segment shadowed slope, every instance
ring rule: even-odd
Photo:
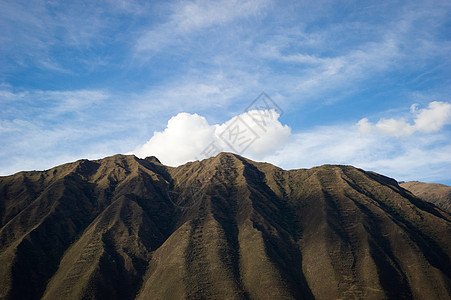
[[[0,262],[7,266],[1,270],[0,285],[4,297],[33,299],[40,298],[47,282],[56,272],[63,254],[71,244],[80,251],[77,255],[82,256],[83,263],[78,268],[86,273],[94,261],[88,260],[82,255],[84,251],[98,256],[101,252],[109,249],[110,255],[115,255],[114,240],[120,226],[114,227],[110,222],[121,222],[122,226],[135,227],[139,225],[130,217],[139,208],[144,208],[148,213],[147,218],[157,218],[152,222],[159,225],[147,226],[139,229],[148,235],[158,236],[157,241],[153,243],[155,248],[164,241],[171,230],[171,216],[173,209],[171,204],[161,197],[162,192],[167,184],[163,177],[151,171],[151,164],[137,159],[131,156],[116,156],[93,162],[85,160],[61,166],[44,172],[28,172],[2,178],[0,190],[3,195],[12,195],[5,198],[5,211],[3,219],[6,224],[0,229],[1,252]],[[16,176],[24,177],[35,190],[26,197],[14,198],[14,191],[20,191],[21,181],[17,182]],[[101,232],[97,238],[90,235],[97,231],[89,230],[88,226],[96,224],[96,220],[109,213],[119,214],[114,221],[101,223],[97,232]],[[145,239],[146,234],[142,234],[139,238],[131,238],[138,243],[150,247],[152,243]],[[72,280],[66,281],[71,290],[79,287]],[[76,246],[85,240],[93,240],[82,248]],[[121,202],[120,207],[113,208],[116,202]],[[14,213],[19,207],[24,207],[20,212]],[[148,257],[138,257],[146,262]],[[81,262],[68,260],[69,264]]]
[[[257,163],[231,153],[221,153],[217,157],[172,168],[164,166],[154,157],[143,159],[119,155],[96,161],[83,160],[41,172],[23,172],[7,177],[0,177],[0,221],[0,262],[4,267],[0,272],[0,298],[14,299],[65,298],[107,299],[175,299],[186,298],[251,299],[330,299],[347,298],[448,299],[450,295],[450,215],[404,190],[392,179],[348,166],[327,165],[306,170],[286,171],[266,163]]]
[[[411,181],[409,182],[405,182],[400,184],[400,186],[408,190],[418,197],[425,201],[428,201],[449,212],[451,212],[451,186],[441,184],[433,183],[427,183],[415,181]]]

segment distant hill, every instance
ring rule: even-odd
[[[443,209],[451,213],[451,186],[441,184],[433,183],[427,183],[415,181],[409,181],[399,185],[408,190],[418,197],[426,201],[433,203]]]
[[[164,166],[154,157],[140,159],[134,156],[117,155],[94,161],[82,160],[44,171],[23,172],[0,178],[0,299],[314,299],[451,299],[451,215],[400,187],[394,179],[349,166],[327,165],[313,168],[286,171],[267,163],[258,163],[230,153],[222,153],[215,157],[183,165],[175,168]]]

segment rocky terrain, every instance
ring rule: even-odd
[[[451,186],[441,184],[433,183],[427,183],[415,181],[410,181],[399,184],[400,186],[408,190],[418,197],[425,201],[433,203],[439,207],[451,213]]]
[[[43,171],[22,172],[0,179],[0,299],[308,299],[451,299],[451,214],[413,195],[391,178],[349,166],[327,165],[313,168],[287,171],[266,163],[258,163],[230,153],[221,153],[216,157],[183,165],[175,168],[164,166],[154,157],[140,159],[134,156],[117,155],[94,161],[82,160]]]

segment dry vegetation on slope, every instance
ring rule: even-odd
[[[400,184],[400,186],[408,190],[418,197],[425,201],[433,203],[439,207],[451,213],[451,186],[441,184],[433,183],[427,183],[415,181],[411,181],[409,182],[405,182]]]
[[[139,159],[133,156],[118,155],[95,161],[82,160],[41,172],[23,172],[0,179],[0,298],[13,299],[179,299],[183,298],[254,299],[333,299],[344,298],[449,299],[451,295],[451,267],[450,214],[417,198],[402,188],[392,179],[348,166],[327,165],[306,170],[286,171],[266,163],[256,163],[234,154],[222,153],[216,157],[174,168],[166,167],[153,157]]]

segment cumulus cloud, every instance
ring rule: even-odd
[[[430,103],[428,109],[424,109],[419,112],[417,117],[415,121],[415,126],[418,130],[426,132],[432,132],[440,130],[444,125],[451,124],[451,105],[450,103],[434,101]]]
[[[193,159],[203,151],[203,148],[207,147],[208,143],[214,140],[215,134],[215,126],[209,125],[207,121],[204,117],[197,114],[179,113],[168,121],[167,126],[162,132],[155,132],[151,139],[143,145],[136,148],[133,153],[140,157],[144,157],[152,155],[156,156],[164,163],[175,166]]]
[[[300,168],[308,168],[324,164],[346,164],[377,172],[401,180],[412,180],[435,181],[449,178],[449,169],[451,165],[451,144],[449,140],[449,136],[443,127],[451,122],[451,104],[444,102],[430,102],[427,108],[419,109],[417,104],[411,106],[412,121],[410,122],[406,119],[381,119],[375,124],[371,123],[367,118],[363,118],[356,124],[317,127],[310,130],[296,133],[292,135],[290,141],[275,153],[264,157],[267,161],[287,169]],[[428,134],[412,134],[415,132],[420,132]]]
[[[264,160],[286,169],[309,168],[324,164],[341,164],[352,165],[366,170],[370,170],[401,180],[438,181],[449,178],[449,168],[451,168],[451,144],[447,135],[440,132],[433,133],[426,135],[411,135],[401,139],[392,136],[380,134],[362,134],[357,127],[350,124],[342,125],[318,127],[308,131],[292,134],[290,141],[274,154],[266,156]]]
[[[262,159],[266,156],[274,153],[287,142],[292,130],[286,125],[281,124],[279,120],[280,115],[274,110],[253,110],[234,117],[222,124],[209,124],[205,117],[196,114],[180,113],[169,120],[165,129],[154,133],[150,140],[143,145],[137,147],[132,153],[140,157],[153,155],[159,158],[165,164],[176,166],[192,160],[207,158],[223,151],[239,153],[254,159]]]
[[[451,104],[446,102],[434,101],[429,103],[428,107],[423,109],[419,110],[417,104],[412,105],[410,110],[414,117],[413,124],[408,122],[405,118],[396,119],[392,118],[388,119],[382,118],[375,124],[373,124],[366,118],[361,119],[358,123],[358,127],[362,133],[376,132],[392,136],[408,136],[416,132],[422,132],[429,133],[438,131],[444,126],[451,123]]]
[[[201,159],[215,155],[220,151],[226,151],[238,153],[255,160],[269,162],[286,169],[308,168],[324,164],[346,164],[377,172],[401,180],[412,180],[435,181],[448,177],[448,171],[451,166],[451,144],[445,131],[441,130],[445,125],[450,123],[450,104],[443,102],[431,102],[426,109],[418,109],[417,104],[410,109],[413,117],[410,123],[405,119],[381,119],[375,125],[365,118],[355,124],[322,126],[307,130],[291,133],[290,128],[279,121],[279,115],[273,110],[256,110],[238,115],[221,124],[209,124],[205,118],[197,114],[181,113],[171,118],[163,131],[155,132],[148,142],[136,148],[133,153],[140,157],[155,155],[165,164],[176,166],[192,160]],[[240,142],[246,143],[251,141],[250,145],[241,152]],[[244,132],[239,137],[235,136],[236,132]],[[429,134],[411,134],[417,131]],[[402,134],[404,139],[398,139]],[[366,134],[371,132],[380,134]]]

